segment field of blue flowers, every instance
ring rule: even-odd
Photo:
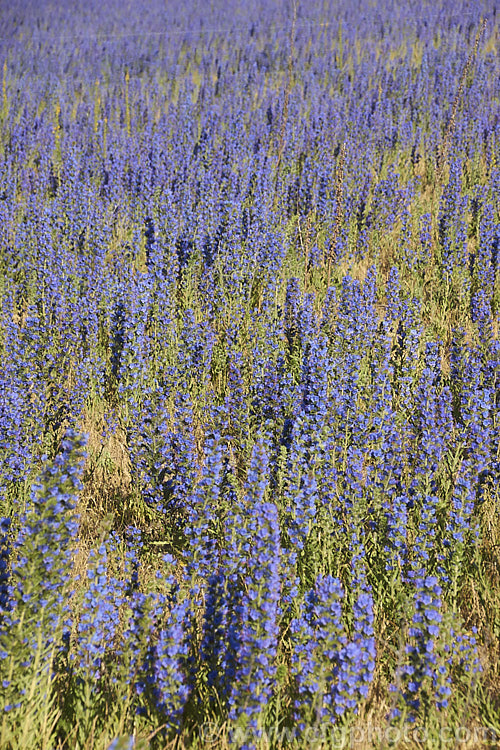
[[[500,746],[500,270],[500,7],[495,0],[343,0],[81,1],[13,0],[0,8],[0,724],[0,749],[105,750],[184,748],[479,748]]]

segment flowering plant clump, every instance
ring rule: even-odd
[[[346,648],[347,638],[342,618],[342,608],[343,590],[340,582],[330,576],[317,579],[314,589],[306,594],[304,612],[292,622],[291,630],[294,643],[292,662],[292,672],[296,681],[297,697],[294,702],[295,714],[301,730],[306,728],[305,720],[313,721],[327,717],[333,722],[342,711],[341,704],[339,678],[341,660]]]
[[[8,546],[9,525],[6,518],[3,522],[2,553],[2,605],[0,624],[1,674],[5,700],[4,710],[13,714],[12,725],[21,731],[23,708],[25,702],[31,703],[36,716],[40,721],[40,703],[47,701],[58,654],[66,650],[71,626],[69,599],[71,595],[71,561],[76,548],[77,520],[75,507],[82,484],[80,479],[84,457],[85,440],[68,430],[60,446],[60,451],[51,462],[47,461],[38,479],[33,485],[28,506],[17,523],[18,531],[12,546]]]

